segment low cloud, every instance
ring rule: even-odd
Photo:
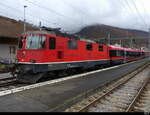
[[[0,14],[6,16],[14,18],[18,20],[23,20],[23,6],[25,5],[29,6],[26,9],[26,15],[27,21],[36,25],[38,25],[40,21],[42,22],[43,26],[55,27],[59,27],[63,30],[69,32],[75,32],[82,28],[83,27],[97,23],[99,24],[103,24],[120,27],[125,28],[144,30],[146,30],[147,32],[148,27],[144,25],[142,20],[141,20],[139,15],[136,11],[133,4],[132,0],[126,0],[129,4],[133,11],[133,13],[125,1],[121,0],[14,0],[16,1],[8,0],[3,0],[5,1],[1,1]],[[141,0],[134,0],[137,6],[137,7],[145,21],[148,22],[149,20],[148,16],[149,11],[147,6],[145,6],[149,3],[145,0],[143,0],[144,10],[141,6]]]

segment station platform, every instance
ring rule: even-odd
[[[105,84],[109,81],[111,81],[117,79],[130,72],[134,70],[138,67],[149,61],[146,59],[142,59],[144,60],[140,60],[133,63],[129,63],[124,65],[125,66],[119,66],[115,68],[104,71],[99,72],[81,77],[64,81],[39,87],[26,90],[12,94],[7,95],[3,96],[0,97],[0,112],[50,112],[57,111],[57,112],[61,111],[61,108],[63,111],[64,106],[62,105],[67,105],[72,99],[78,96],[82,93],[94,88],[99,87]]]
[[[0,73],[0,79],[8,78],[12,77],[10,73]]]

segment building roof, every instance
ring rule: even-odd
[[[13,19],[8,18],[0,16],[0,37],[4,37],[4,39],[9,37],[10,38],[17,38],[23,31],[23,26],[24,28],[23,23],[22,21],[17,21]],[[38,30],[38,28],[34,27],[31,25],[27,24],[27,26],[26,30]]]

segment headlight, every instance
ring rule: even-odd
[[[15,62],[19,62],[19,59],[15,59]]]
[[[36,60],[34,59],[30,59],[31,64],[32,63],[36,63]]]

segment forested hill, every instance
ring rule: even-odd
[[[109,33],[110,33],[111,38],[122,37],[143,37],[148,36],[148,32],[142,31],[140,30],[126,29],[115,27],[110,26],[106,25],[90,25],[92,26],[88,26],[83,28],[78,32],[76,34],[83,36],[87,38],[107,38]]]

